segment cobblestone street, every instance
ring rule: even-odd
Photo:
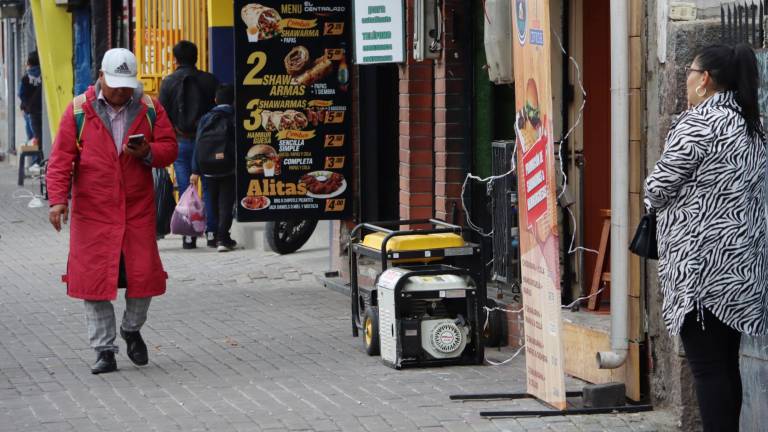
[[[161,255],[169,277],[167,294],[153,300],[148,321],[142,332],[150,351],[150,364],[137,368],[126,358],[124,342],[119,338],[118,372],[92,376],[89,368],[96,356],[88,346],[82,302],[67,297],[61,280],[66,264],[68,234],[55,232],[47,223],[47,208],[28,209],[29,198],[15,198],[15,168],[0,163],[0,431],[88,432],[93,431],[436,431],[673,431],[664,412],[637,414],[486,420],[477,415],[480,410],[543,408],[534,401],[502,402],[452,402],[448,395],[457,393],[526,391],[523,355],[502,367],[488,366],[393,370],[363,352],[361,340],[351,337],[347,297],[322,287],[315,278],[328,267],[328,249],[314,247],[286,257],[255,249],[218,254],[212,249],[182,250],[180,237],[172,236],[159,242]],[[569,390],[580,390],[582,383],[569,379]],[[512,352],[492,352],[493,358],[506,359]],[[121,297],[115,304],[119,318],[125,303]],[[27,190],[35,190],[38,182],[27,179]]]

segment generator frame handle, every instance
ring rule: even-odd
[[[464,231],[461,226],[450,224],[442,220],[429,218],[431,219],[416,219],[389,221],[382,221],[368,222],[359,224],[351,231],[350,236],[355,239],[358,232],[362,241],[362,234],[365,229],[374,232],[379,232],[387,234],[402,231],[388,228],[398,227],[405,225],[422,225],[427,224],[445,229],[452,229],[455,233],[460,234]],[[429,230],[409,230],[410,233],[418,232],[418,234],[430,234]]]
[[[395,237],[410,235],[414,234],[414,231],[410,230],[406,230],[404,231],[394,231],[386,235],[382,242],[381,249],[381,268],[382,272],[386,270],[388,266],[387,249],[387,245],[390,240]],[[461,228],[460,227],[458,232],[453,228],[446,228],[426,230],[418,230],[419,235],[451,233],[461,234]]]

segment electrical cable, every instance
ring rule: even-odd
[[[500,362],[496,362],[488,359],[486,355],[485,361],[489,364],[493,366],[500,366],[510,362],[516,358],[522,351],[525,347],[525,343],[523,345],[519,347],[517,351],[509,358],[505,360]]]
[[[26,205],[30,208],[38,208],[43,207],[44,204],[42,200],[43,196],[39,194],[36,194],[28,190],[24,189],[18,189],[12,193],[12,199],[17,200],[30,199],[29,203]]]
[[[605,288],[600,288],[599,290],[594,293],[587,296],[581,297],[575,300],[571,303],[570,304],[561,306],[563,310],[564,309],[570,309],[580,302],[586,300],[587,300],[600,294]]]
[[[484,178],[468,173],[463,181],[461,191],[461,203],[467,225],[474,231],[483,237],[493,237],[494,231],[486,232],[478,225],[472,221],[470,212],[468,211],[465,200],[466,187],[469,180],[474,180],[483,183],[488,183],[487,187],[487,191],[492,190],[493,182],[506,177],[515,173],[516,169],[517,140],[516,138],[513,153],[513,157],[511,161],[511,167],[509,171],[503,174]],[[563,144],[577,128],[581,125],[586,104],[587,99],[587,95],[581,75],[581,69],[575,58],[568,53],[563,45],[560,36],[553,28],[551,31],[557,41],[562,53],[568,57],[575,70],[577,83],[583,97],[578,112],[575,122],[569,129],[559,142],[558,146],[562,146]],[[568,212],[573,222],[573,229],[569,246],[568,254],[571,255],[580,251],[598,254],[598,251],[580,246],[574,248],[577,233],[575,216],[568,206],[563,206]],[[567,190],[568,184],[568,177],[564,169],[564,158],[559,156],[559,168],[562,179],[561,192],[557,195],[558,200],[564,195]],[[518,122],[516,117],[515,126],[516,134],[519,136]]]
[[[513,151],[510,170],[504,174],[482,178],[471,173],[467,174],[462,184],[460,199],[468,227],[483,237],[490,237],[494,234],[493,230],[486,233],[484,229],[473,222],[469,211],[466,206],[465,197],[466,187],[469,180],[473,180],[483,183],[488,183],[486,187],[488,196],[493,187],[493,182],[504,178],[515,173],[516,169],[517,147],[518,140],[516,138]],[[562,53],[567,56],[575,71],[577,83],[582,96],[582,100],[578,110],[576,118],[573,124],[558,142],[558,148],[562,148],[563,144],[582,123],[584,110],[586,106],[587,94],[582,81],[581,70],[577,61],[566,50],[559,35],[555,30],[550,30],[557,41]],[[569,206],[562,206],[569,214],[574,225],[568,250],[569,256],[578,252],[589,252],[597,254],[596,250],[580,246],[574,248],[577,233],[575,216]],[[564,157],[558,157],[558,165],[562,180],[561,191],[557,196],[558,202],[566,192],[568,187],[568,177],[564,168]],[[514,314],[519,314],[523,312],[523,308],[511,310],[500,307],[484,307],[486,317],[483,329],[488,329],[490,315],[492,311],[498,310]],[[486,356],[485,362],[494,366],[500,366],[510,362],[520,354],[525,347],[524,343],[511,357],[501,362],[490,361]],[[566,305],[560,306],[564,309],[569,309],[582,301],[587,300],[600,294],[605,288],[601,288],[596,292],[587,296],[581,297]],[[514,124],[516,135],[520,137],[517,115]],[[486,18],[490,23],[490,18],[485,11]],[[485,10],[485,0],[483,6]]]

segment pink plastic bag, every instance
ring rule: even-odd
[[[173,234],[196,237],[204,235],[206,224],[206,218],[204,205],[198,194],[194,185],[190,185],[180,198],[171,219],[170,227]]]

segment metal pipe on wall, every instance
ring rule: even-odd
[[[9,19],[4,22],[5,36],[6,71],[7,75],[6,83],[7,95],[6,99],[7,105],[6,109],[7,119],[7,129],[8,149],[16,149],[16,127],[15,123],[16,111],[16,70],[16,34],[14,20]]]
[[[610,0],[611,88],[611,222],[610,241],[611,289],[611,351],[597,353],[598,366],[602,369],[614,369],[619,367],[625,362],[628,348],[628,296],[629,276],[628,272],[629,262],[628,250],[629,192],[629,29],[629,15],[628,0]]]

